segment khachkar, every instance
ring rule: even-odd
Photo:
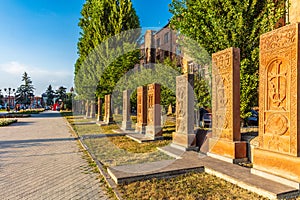
[[[136,132],[140,133],[145,134],[145,128],[147,124],[147,86],[141,86],[137,88],[137,119],[136,128]]]
[[[246,142],[241,142],[240,125],[240,52],[239,48],[229,48],[213,54],[212,57],[212,138],[209,139],[209,156],[224,160],[224,161],[236,163],[246,159]]]
[[[91,101],[90,104],[90,118],[95,118],[95,101]]]
[[[97,112],[97,120],[98,122],[102,120],[102,104],[101,99],[102,98],[98,97],[98,101]]]
[[[161,120],[161,115],[160,94],[160,90],[161,88],[159,84],[155,83],[148,85],[147,105],[147,109],[148,113],[146,131],[146,137],[148,137],[152,139],[158,139],[162,137]]]
[[[194,74],[189,74],[189,70],[188,67],[187,62],[184,62],[184,75],[178,76],[176,78],[176,132],[173,133],[173,138],[171,146],[176,147],[184,148],[184,150],[191,150],[195,148],[195,144],[194,121]]]
[[[300,36],[300,23],[287,26],[281,28],[265,34],[260,37],[260,67],[259,110],[260,114],[259,119],[259,135],[256,139],[256,146],[253,151],[253,168],[252,173],[259,174],[268,177],[263,172],[265,172],[298,182],[299,188],[300,176],[300,93],[299,87],[300,53],[300,44],[299,40]],[[278,180],[273,177],[271,179]]]
[[[111,95],[109,94],[110,95],[105,95],[105,110],[104,123],[109,124],[113,123],[113,118],[111,108]]]
[[[131,124],[132,126],[130,115],[130,109],[131,111],[130,102],[130,93],[132,93],[128,90],[124,90],[123,93],[123,117],[122,126],[122,130],[127,131],[125,130],[130,130],[132,129]]]

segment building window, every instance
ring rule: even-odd
[[[168,43],[169,39],[169,33],[166,33],[164,36],[164,43]]]
[[[158,38],[157,41],[157,48],[160,47],[160,38]]]

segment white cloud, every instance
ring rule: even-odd
[[[47,88],[51,84],[54,89],[57,89],[58,87],[63,85],[69,89],[72,85],[73,81],[73,71],[63,71],[41,68],[33,67],[29,67],[29,66],[16,61],[11,61],[11,62],[0,64],[0,89],[7,87],[17,88],[22,83],[21,79],[24,72],[27,72],[31,79],[36,89],[35,94],[40,96]]]

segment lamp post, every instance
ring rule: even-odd
[[[11,94],[16,91],[14,90],[16,89],[8,88],[4,88],[4,90],[8,95],[8,106],[10,109],[10,94]]]

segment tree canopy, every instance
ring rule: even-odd
[[[24,81],[24,84],[22,84],[17,88],[15,98],[16,96],[16,103],[19,104],[30,105],[31,101],[31,98],[34,97],[34,91],[35,89],[32,83],[31,79],[25,71],[24,74],[22,76],[22,81]]]
[[[171,21],[171,25],[183,35],[196,41],[210,54],[217,52],[230,47],[238,47],[241,51],[241,67],[240,71],[241,85],[241,116],[245,117],[250,108],[258,104],[258,78],[259,56],[259,41],[260,35],[275,28],[275,25],[284,14],[283,0],[274,1],[270,0],[252,1],[254,0],[242,0],[238,1],[234,0],[173,0],[170,6],[170,12],[174,15]]]
[[[139,36],[139,30],[135,33],[126,35],[126,30],[136,29],[140,27],[138,18],[130,0],[119,0],[115,1],[109,0],[87,0],[82,9],[81,14],[82,16],[80,20],[79,25],[82,31],[78,44],[78,51],[79,57],[75,65],[75,90],[78,95],[78,98],[84,98],[93,99],[96,95],[102,97],[106,94],[111,93],[116,82],[137,62],[139,56],[138,51],[128,51],[126,45],[135,42],[135,47],[130,49],[137,50],[136,43]]]
[[[45,93],[45,95],[47,98],[47,104],[48,106],[53,105],[53,100],[55,96],[55,93],[53,89],[52,88],[51,84],[50,84],[47,89]]]

